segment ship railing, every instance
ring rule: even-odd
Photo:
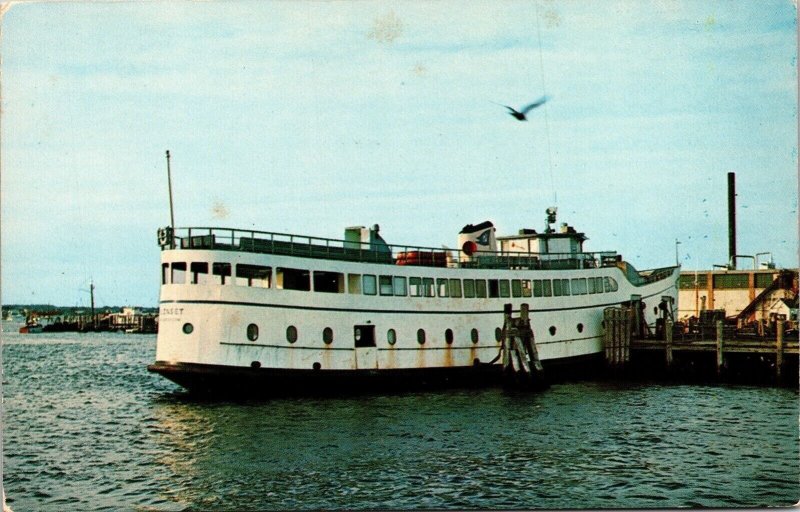
[[[504,251],[478,251],[468,254],[458,249],[352,241],[264,231],[209,227],[181,227],[174,230],[172,244],[179,249],[200,249],[251,252],[348,261],[382,263],[400,265],[487,269],[568,269],[597,268],[618,261],[619,257],[612,251],[569,253],[550,253],[546,254]],[[171,244],[162,244],[162,249],[169,249]]]

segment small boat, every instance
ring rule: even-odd
[[[43,326],[34,318],[30,318],[26,321],[25,325],[19,328],[19,333],[24,334],[28,334],[39,333],[43,332]]]
[[[161,274],[159,324],[155,362],[147,368],[192,391],[265,394],[350,388],[365,390],[382,385],[409,387],[497,381],[503,367],[499,357],[506,307],[514,312],[529,311],[539,357],[546,373],[555,377],[570,369],[581,375],[604,363],[604,309],[628,305],[638,312],[637,321],[643,330],[653,329],[677,308],[679,265],[639,272],[614,251],[584,252],[585,235],[564,223],[556,230],[556,208],[548,208],[544,232],[523,228],[516,234],[497,238],[492,222],[466,225],[458,235],[458,248],[448,249],[386,244],[377,227],[346,227],[343,240],[225,228],[160,228]]]

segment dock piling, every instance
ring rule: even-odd
[[[784,345],[784,334],[785,326],[783,321],[778,321],[776,326],[777,330],[776,347],[776,378],[779,383],[782,377],[782,373]]]
[[[723,339],[723,320],[718,320],[716,324],[716,364],[717,376],[721,375],[724,366]]]
[[[504,324],[502,332],[502,356],[504,380],[507,385],[532,389],[540,389],[547,386],[544,379],[543,368],[538,356],[538,351],[535,344],[534,335],[530,325],[528,304],[522,304],[519,318],[512,317],[512,304],[506,304],[504,308]]]
[[[667,317],[665,324],[665,351],[666,365],[669,370],[672,366],[673,362],[673,338],[674,334],[673,329],[673,323],[671,319]]]

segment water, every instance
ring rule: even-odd
[[[180,510],[357,509],[361,508],[432,509],[756,507],[793,505],[800,498],[797,393],[788,389],[585,382],[561,384],[537,394],[510,393],[497,389],[459,390],[327,399],[283,399],[241,402],[192,399],[168,381],[145,370],[155,354],[155,336],[112,334],[4,334],[4,480],[9,503],[16,510]]]

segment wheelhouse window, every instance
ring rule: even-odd
[[[393,285],[394,295],[399,296],[407,296],[408,293],[407,288],[407,284],[406,277],[400,276],[393,276]]]
[[[186,279],[186,273],[187,267],[185,262],[173,262],[171,266],[171,284],[184,284]]]
[[[246,264],[236,264],[236,284],[242,286],[269,288],[271,280],[271,267]]]
[[[461,282],[459,279],[449,279],[449,296],[453,298],[458,298],[462,297],[462,293]]]
[[[611,277],[605,277],[604,279],[605,291],[608,292],[613,292],[618,290],[618,285],[615,279]]]
[[[207,262],[193,262],[190,264],[191,280],[191,284],[208,284],[209,272],[209,267]]]
[[[375,275],[363,275],[362,284],[362,290],[364,295],[377,295],[377,281]]]
[[[315,292],[330,293],[344,293],[344,274],[340,273],[324,271],[313,271],[313,284]]]
[[[381,275],[379,278],[379,291],[380,295],[385,296],[392,296],[394,293],[392,280],[392,276]]]
[[[278,289],[305,291],[310,291],[311,285],[310,271],[304,269],[284,268],[278,267],[276,270],[276,284]],[[237,265],[237,273],[238,269],[239,265]]]
[[[214,283],[223,285],[230,282],[230,278],[232,274],[232,269],[230,263],[225,263],[217,262],[212,264],[212,274]]]
[[[162,285],[167,284],[169,275],[169,264],[165,262],[162,266],[161,281]]]
[[[593,278],[587,278],[587,288],[588,294],[592,294],[596,293],[595,286],[595,279]]]

